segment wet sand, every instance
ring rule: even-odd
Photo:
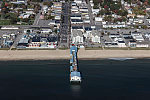
[[[69,59],[70,57],[70,53],[69,55],[70,51],[68,50],[7,50],[9,51],[5,50],[1,50],[0,53],[0,60],[41,60],[58,59]],[[150,58],[150,50],[88,50],[80,49],[78,52],[78,58],[81,59],[93,59],[110,58]]]

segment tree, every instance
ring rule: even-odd
[[[42,0],[30,0],[33,2],[42,2]]]
[[[108,22],[112,21],[112,16],[105,16],[104,19],[106,21],[110,21]]]
[[[142,26],[143,29],[147,29],[148,27],[145,25]]]
[[[51,5],[52,7],[52,2],[43,2],[43,5],[46,5],[50,7]]]
[[[5,4],[4,0],[3,1],[1,5],[1,11],[2,15],[1,13],[1,19],[4,19],[5,12],[6,8],[5,9]]]
[[[29,22],[29,18],[26,18],[22,19],[22,21],[28,23]]]

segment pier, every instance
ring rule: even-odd
[[[78,69],[78,61],[77,56],[78,48],[74,45],[73,44],[70,48],[70,58],[71,56],[70,61],[70,82],[73,83],[81,83],[81,74]]]

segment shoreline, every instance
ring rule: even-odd
[[[17,60],[51,60],[66,59],[70,59],[70,51],[69,49],[67,50],[0,50],[0,61]],[[93,59],[102,59],[119,58],[135,58],[139,59],[150,58],[150,50],[88,50],[80,49],[78,52],[78,59],[88,60]]]

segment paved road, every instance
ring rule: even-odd
[[[70,16],[69,11],[69,7],[70,7],[68,2],[64,3],[62,5],[62,20],[60,28],[60,42],[59,46],[62,47],[69,47],[69,33],[68,32],[70,28],[69,27],[70,23],[69,25],[69,14]]]
[[[18,33],[16,38],[13,44],[10,48],[10,50],[13,50],[11,49],[16,48],[19,42],[23,35],[23,32],[19,33]]]
[[[39,22],[41,14],[43,8],[43,4],[41,3],[40,2],[41,10],[39,10],[39,12],[36,16],[33,24],[34,26],[39,24]]]
[[[92,11],[91,7],[92,8],[90,4],[90,2],[91,1],[87,0],[87,5],[89,13],[90,21],[91,25],[95,25],[95,23],[93,19],[93,15]]]

